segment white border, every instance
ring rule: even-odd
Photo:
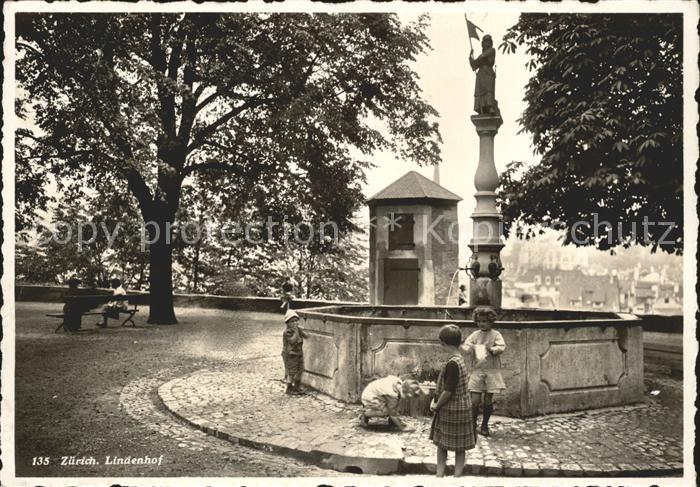
[[[67,2],[50,4],[35,1],[7,2],[3,5],[4,20],[3,145],[2,177],[3,181],[3,241],[4,273],[1,280],[4,300],[2,311],[3,334],[2,347],[2,435],[1,442],[3,467],[0,477],[2,485],[73,485],[88,486],[118,484],[141,485],[235,485],[257,486],[278,485],[316,486],[322,483],[333,485],[465,485],[554,485],[558,486],[595,485],[666,486],[695,485],[693,455],[695,435],[694,419],[697,391],[694,370],[698,348],[695,315],[697,311],[696,279],[696,263],[698,217],[696,212],[697,198],[694,189],[696,163],[698,159],[698,142],[695,130],[699,119],[693,94],[699,83],[697,62],[699,45],[696,29],[698,22],[698,4],[691,1],[610,1],[593,4],[568,1],[557,3],[540,3],[532,1],[506,4],[502,1],[437,4],[433,3],[378,3],[363,1],[336,5],[297,0],[279,4],[266,4],[262,2],[197,4],[190,2],[159,3],[141,2],[137,4],[121,2]],[[464,477],[458,481],[452,478],[385,476],[280,479],[262,478],[142,478],[138,477],[102,478],[15,478],[14,471],[14,308],[14,205],[7,202],[14,202],[14,69],[13,54],[14,32],[13,13],[25,11],[68,12],[75,11],[92,12],[155,11],[167,12],[182,11],[210,11],[241,12],[264,11],[291,12],[465,12],[586,12],[591,13],[614,12],[643,13],[676,12],[684,13],[684,234],[685,247],[684,258],[684,478],[518,478]]]

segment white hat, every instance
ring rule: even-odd
[[[295,318],[299,319],[299,315],[293,310],[288,310],[285,315],[284,320],[285,323],[289,321],[290,319]]]

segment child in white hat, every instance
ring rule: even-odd
[[[285,315],[285,321],[286,327],[283,336],[283,346],[282,353],[285,369],[285,381],[287,385],[286,394],[301,394],[300,387],[301,374],[303,370],[303,339],[308,337],[306,333],[298,324],[300,319],[297,313],[292,310],[288,310]]]

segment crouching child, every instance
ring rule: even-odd
[[[386,418],[389,425],[403,431],[407,429],[406,425],[398,418],[398,408],[401,398],[410,398],[422,395],[424,392],[417,381],[406,377],[403,378],[391,375],[371,382],[366,386],[361,396],[361,401],[363,406],[363,410],[360,416],[360,424],[366,428],[369,424],[369,418]]]

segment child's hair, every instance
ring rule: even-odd
[[[408,381],[415,380],[415,376],[414,374],[409,372],[410,373],[407,373],[399,374],[399,379],[400,379],[405,382],[406,381]]]
[[[402,397],[410,398],[417,397],[422,395],[426,393],[421,387],[417,381],[413,379],[402,380],[401,391]]]
[[[454,324],[448,324],[440,328],[439,334],[439,340],[445,344],[458,347],[462,341],[462,337],[460,328]]]
[[[477,320],[483,320],[490,323],[494,323],[497,318],[497,314],[493,308],[485,306],[481,306],[474,309],[473,315],[473,319],[476,323]]]
[[[119,287],[121,284],[121,280],[118,278],[112,278],[110,282],[113,288]]]

